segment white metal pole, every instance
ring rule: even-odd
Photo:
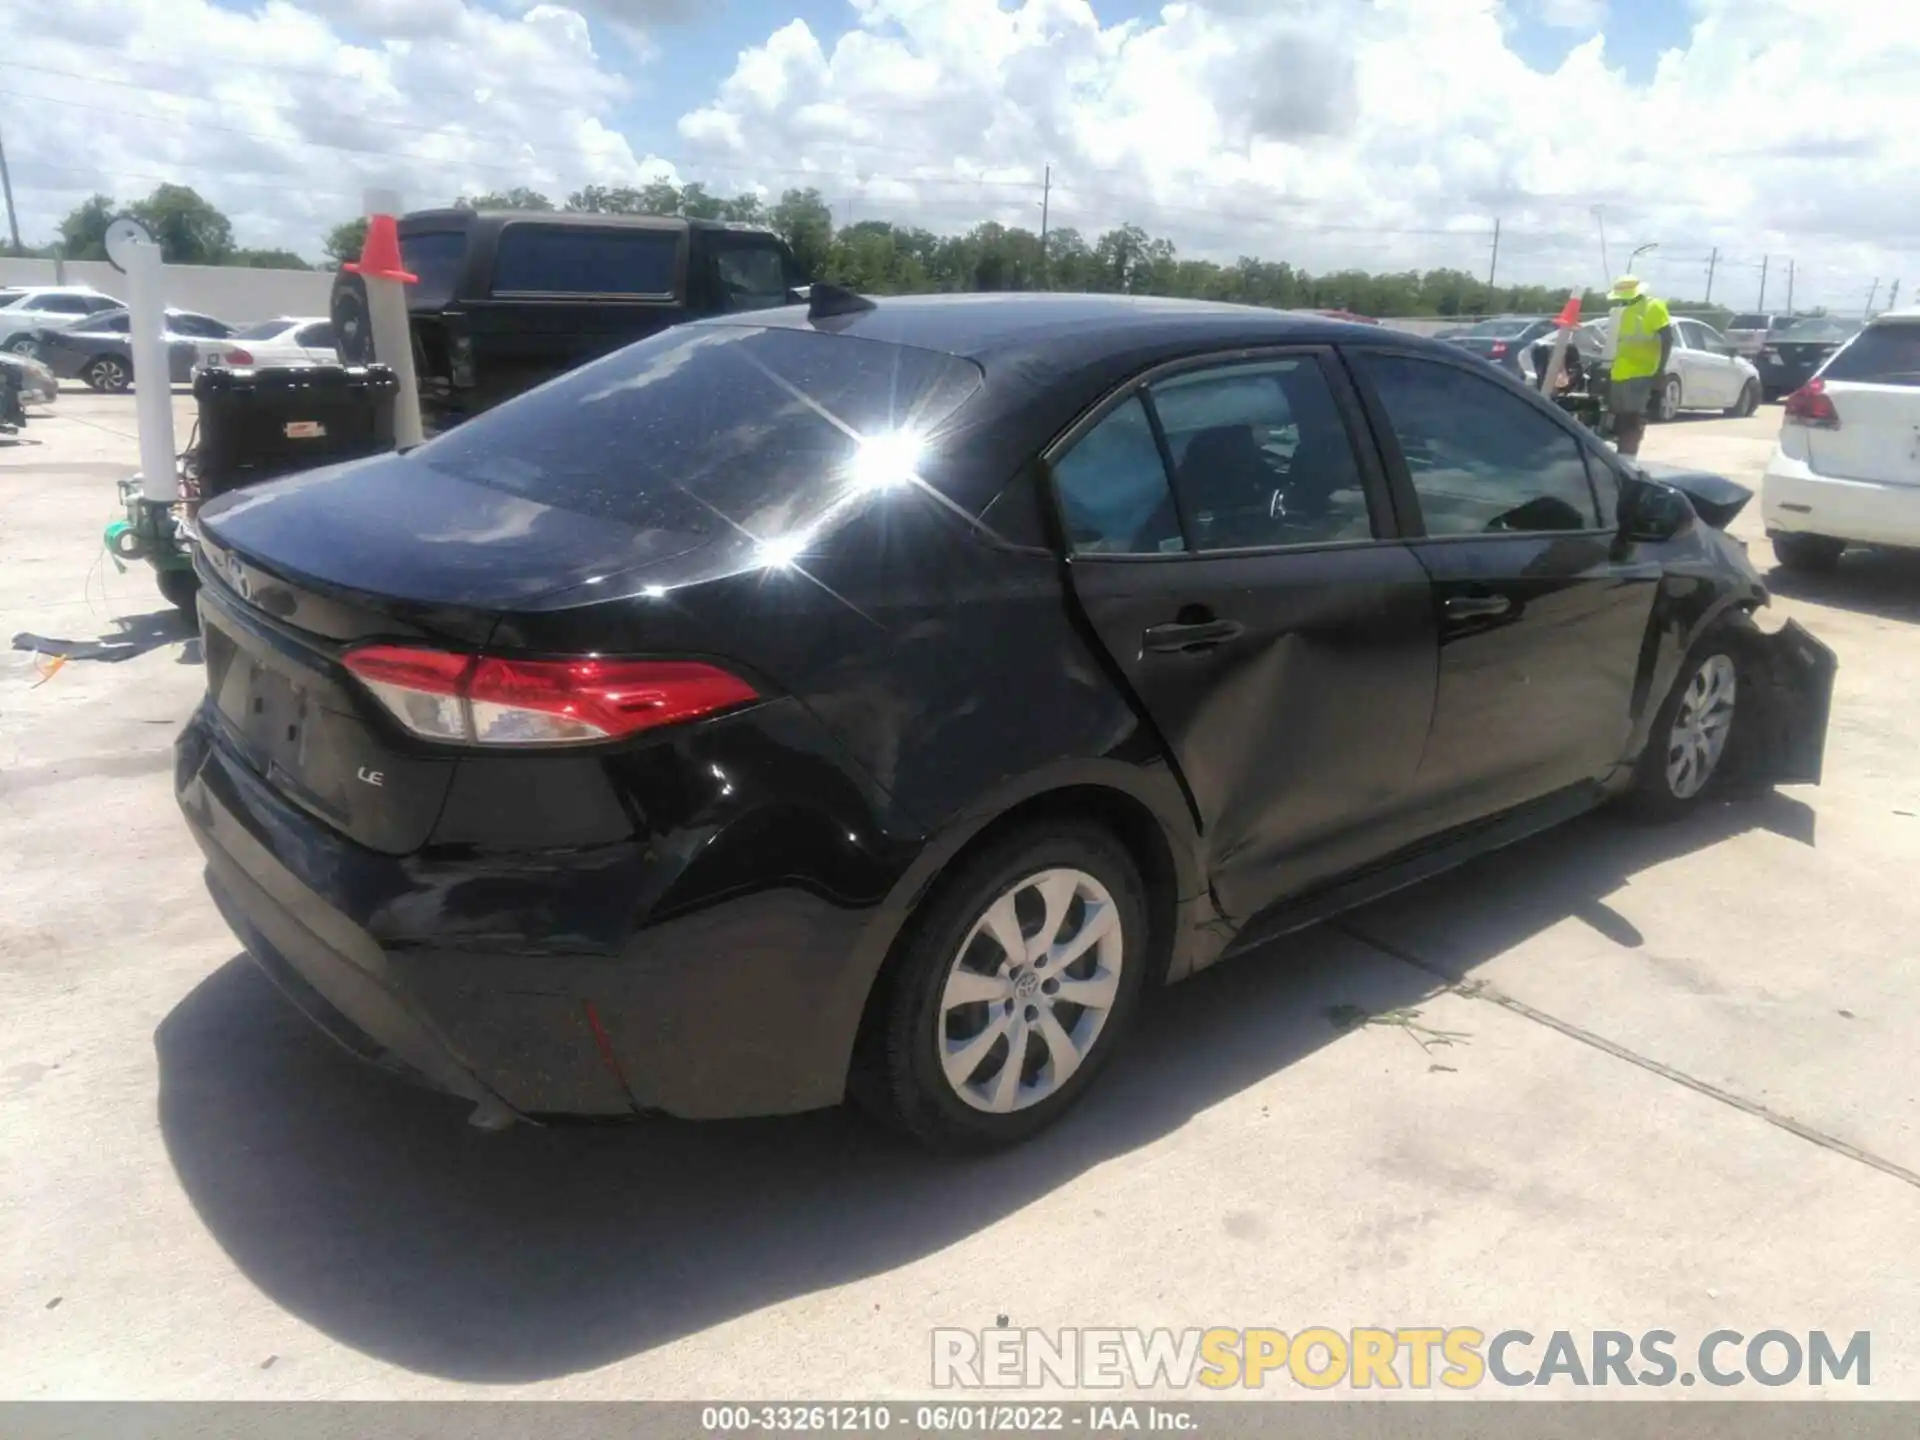
[[[134,381],[143,497],[152,503],[171,504],[180,498],[174,440],[170,357],[165,332],[165,313],[161,247],[154,241],[129,243],[126,247],[126,266],[129,294],[129,345]]]
[[[405,449],[422,443],[424,434],[405,285],[399,280],[362,272],[376,357],[394,371],[399,387],[395,413],[395,438],[398,448]],[[365,192],[366,215],[398,216],[402,211],[399,193],[379,188]]]

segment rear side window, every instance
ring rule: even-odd
[[[123,310],[107,316],[86,328],[98,331],[123,334],[130,332],[130,316]]]
[[[730,243],[714,249],[712,263],[720,308],[726,311],[743,311],[780,306],[789,302],[789,282],[785,256],[779,248],[771,245],[750,243]]]
[[[400,238],[403,265],[417,278],[409,288],[409,302],[413,308],[438,308],[450,302],[456,294],[465,267],[468,241],[465,231],[450,230],[403,233]]]
[[[322,321],[313,323],[303,327],[295,334],[294,340],[298,345],[308,348],[331,350],[335,349],[335,340],[331,323]]]
[[[1081,554],[1127,554],[1179,552],[1185,547],[1167,473],[1146,409],[1139,397],[1131,397],[1115,408],[1052,464],[1053,476],[1070,549]]]
[[[1186,517],[1191,548],[1199,551],[1326,543],[1373,537],[1363,483],[1343,421],[1317,359],[1302,357],[1191,372],[1152,385],[1149,391],[1175,462],[1174,484]]]
[[[1870,325],[1831,358],[1821,372],[1823,379],[1897,386],[1920,386],[1920,321],[1902,321]]]
[[[1763,331],[1769,328],[1772,319],[1769,315],[1757,313],[1735,314],[1729,322],[1729,328],[1736,330],[1756,330]]]
[[[937,451],[939,433],[982,384],[978,366],[945,353],[809,331],[734,325],[693,325],[662,332],[467,421],[412,453],[437,470],[545,505],[640,528],[656,527],[707,534],[738,530],[770,547],[797,536],[870,488],[910,483]]]
[[[91,313],[91,308],[84,297],[76,295],[55,294],[41,297],[37,306],[30,305],[29,308],[37,308],[47,313],[81,315]]]
[[[564,294],[672,297],[681,238],[676,232],[639,230],[610,231],[522,223],[509,225],[502,231],[497,248],[492,288],[494,294]]]
[[[1401,355],[1370,354],[1364,360],[1401,451],[1429,536],[1579,531],[1601,523],[1578,440],[1495,382],[1443,363]]]

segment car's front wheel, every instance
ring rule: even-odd
[[[100,356],[89,362],[82,372],[82,378],[89,387],[102,393],[118,393],[128,389],[132,378],[130,366],[115,356]]]
[[[935,1150],[981,1151],[1021,1141],[1057,1119],[1089,1086],[1122,1040],[1150,963],[1148,912],[1139,871],[1123,847],[1096,825],[1070,823],[1015,834],[965,863],[928,903],[882,983],[864,1060],[870,1071],[855,1092],[880,1115]]]
[[[1757,382],[1748,381],[1743,387],[1735,404],[1724,412],[1728,416],[1734,418],[1743,418],[1752,415],[1757,410],[1759,403]]]
[[[1698,642],[1683,663],[1677,682],[1655,717],[1640,762],[1632,798],[1635,809],[1652,819],[1673,819],[1687,813],[1708,796],[1722,776],[1739,711],[1741,670],[1738,632],[1733,625],[1721,624]]]

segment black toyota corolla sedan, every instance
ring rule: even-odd
[[[803,1111],[855,1096],[930,1145],[971,1149],[1021,1139],[1060,1115],[1093,1080],[1158,990],[1240,950],[1617,798],[1673,815],[1732,783],[1818,781],[1834,659],[1798,626],[1763,634],[1750,617],[1766,592],[1724,526],[1748,492],[1710,475],[1649,478],[1540,399],[1456,348],[1374,328],[1252,309],[1116,297],[996,296],[868,300],[819,286],[810,305],[686,325],[575,371],[411,451],[308,473],[219,499],[198,515],[207,698],[178,743],[177,787],[218,903],[254,958],[319,1026],[354,1052],[472,1102],[475,1122],[657,1111],[696,1118]]]

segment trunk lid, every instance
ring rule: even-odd
[[[1821,373],[1823,388],[1834,409],[1837,425],[1808,427],[1808,463],[1818,473],[1840,479],[1920,486],[1920,317],[1875,321],[1851,340],[1827,364]]]

